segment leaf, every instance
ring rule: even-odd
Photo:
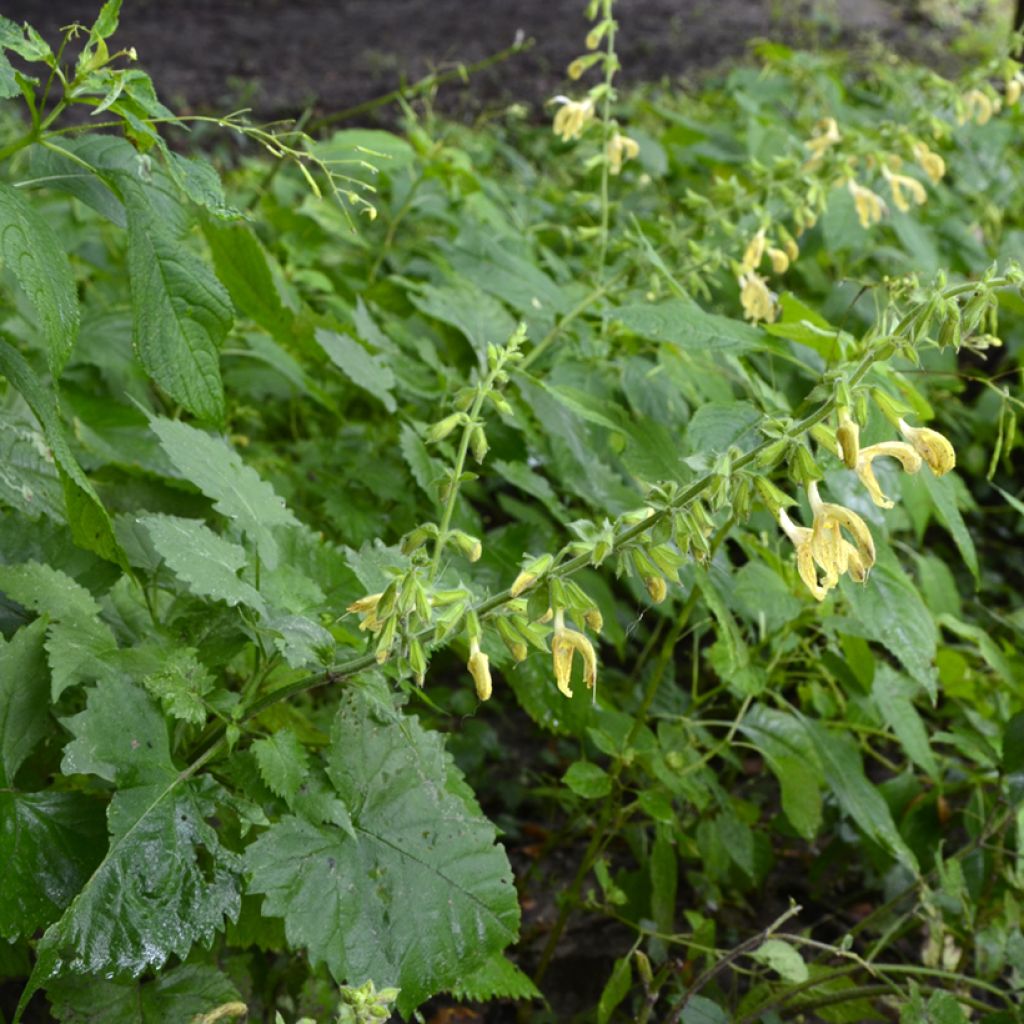
[[[66,363],[76,340],[79,324],[79,309],[76,288],[69,261],[55,234],[46,221],[19,191],[0,181],[0,258],[25,292],[37,312],[46,344],[47,361],[52,374],[57,378]]]
[[[818,722],[803,718],[803,726],[823,767],[825,778],[843,809],[865,834],[879,844],[915,874],[919,871],[916,858],[897,830],[888,806],[879,792],[866,778],[859,750],[854,740],[847,734],[827,729]]]
[[[107,975],[119,972],[137,976],[148,967],[159,968],[172,954],[184,959],[196,942],[209,942],[239,911],[238,856],[221,847],[215,830],[205,822],[214,812],[215,783],[194,780],[178,770],[171,760],[166,724],[150,697],[140,687],[113,677],[91,689],[85,711],[65,721],[74,738],[65,749],[62,772],[94,774],[118,786],[107,812],[111,843],[105,858],[59,920],[48,928],[39,945],[37,963],[21,1003],[41,984],[62,974]]]
[[[42,434],[38,431],[3,418],[0,422],[0,501],[17,510],[32,520],[44,515],[57,522],[65,522],[64,500],[59,476]]]
[[[437,482],[443,475],[443,469],[429,453],[423,441],[412,426],[407,423],[402,425],[399,440],[399,447],[404,458],[421,490],[433,501],[437,500]]]
[[[276,569],[278,562],[278,544],[273,534],[274,527],[296,525],[298,521],[269,484],[251,467],[221,438],[215,437],[182,422],[155,417],[150,420],[150,427],[160,439],[161,445],[180,473],[214,502],[214,508],[221,514],[235,522],[242,531],[256,543],[262,563],[269,569]]]
[[[597,1018],[598,1024],[607,1024],[615,1010],[629,993],[632,979],[631,957],[627,955],[616,960],[599,998],[597,1010]]]
[[[227,295],[208,267],[186,247],[181,226],[165,222],[166,204],[158,208],[141,185],[124,175],[118,179],[128,217],[128,266],[132,297],[134,345],[147,373],[174,400],[202,419],[220,423],[224,415],[224,398],[219,366],[219,348],[232,322],[232,311]]]
[[[927,729],[912,702],[912,696],[916,687],[887,664],[878,664],[872,686],[872,694],[875,704],[884,720],[894,732],[907,755],[935,781],[940,779],[939,767],[929,743]]]
[[[248,562],[244,549],[218,536],[201,521],[166,515],[149,515],[138,518],[147,530],[154,546],[167,565],[186,585],[191,592],[199,596],[224,601],[232,607],[242,603],[263,613],[264,607],[263,599],[253,587],[238,577],[237,572]]]
[[[214,966],[191,964],[179,966],[144,982],[70,979],[58,979],[48,986],[47,991],[54,1017],[64,1024],[183,1024],[228,1003],[240,1001],[240,995],[229,978]]]
[[[749,954],[751,958],[775,971],[783,980],[796,984],[804,983],[809,977],[808,966],[799,952],[787,942],[779,939],[769,938],[760,946]]]
[[[725,1012],[711,1000],[699,995],[688,997],[686,1005],[682,1013],[682,1024],[729,1024],[729,1019]]]
[[[423,285],[418,292],[410,291],[408,297],[415,307],[425,314],[452,326],[462,333],[472,346],[481,362],[485,362],[488,344],[500,345],[510,337],[516,328],[516,322],[500,302],[466,279],[457,278],[442,287]]]
[[[957,503],[955,478],[951,475],[936,477],[930,470],[918,474],[917,479],[921,481],[934,503],[939,520],[951,535],[964,561],[977,582],[980,578],[977,552],[971,535],[967,528]]]
[[[314,337],[333,363],[347,378],[381,402],[389,412],[394,412],[397,407],[392,392],[395,385],[395,379],[390,367],[384,358],[378,355],[373,355],[357,341],[347,335],[317,327]]]
[[[204,725],[207,717],[207,707],[202,697],[213,688],[214,677],[198,659],[196,649],[189,647],[174,647],[163,654],[159,668],[143,677],[142,684],[151,695],[160,701],[167,714],[177,719],[196,725]]]
[[[19,352],[4,341],[0,341],[0,370],[24,399],[39,422],[51,450],[62,484],[69,528],[76,544],[124,567],[128,564],[114,536],[113,525],[94,488],[70,450],[54,396],[41,383]]]
[[[18,770],[37,744],[49,731],[48,673],[43,645],[46,622],[40,619],[18,630],[10,642],[0,646],[0,790],[13,786]]]
[[[0,99],[10,99],[20,95],[21,91],[16,78],[15,70],[6,56],[0,51]]]
[[[760,419],[760,414],[751,403],[743,401],[730,402],[707,402],[697,409],[688,426],[686,433],[686,443],[690,452],[709,454],[724,453],[730,446],[737,443],[743,438],[755,437],[752,429]]]
[[[706,312],[694,302],[682,299],[673,299],[662,302],[635,305],[617,308],[607,314],[608,318],[618,322],[634,333],[655,341],[666,342],[684,349],[703,352],[726,349],[737,353],[764,346],[764,339],[760,330],[742,321]]]
[[[284,917],[289,944],[308,948],[311,963],[325,962],[336,980],[358,983],[369,977],[379,986],[400,986],[399,1010],[405,1015],[431,994],[450,988],[517,937],[519,909],[508,863],[492,825],[482,814],[437,734],[425,731],[415,718],[396,715],[382,722],[366,697],[353,690],[343,699],[326,753],[327,771],[339,798],[349,809],[356,840],[339,827],[286,817],[247,849],[246,862],[252,876],[251,891],[265,893],[264,913]]]
[[[611,778],[606,771],[599,766],[590,762],[577,761],[571,764],[563,776],[563,782],[576,794],[588,799],[594,799],[608,796],[611,791]]]
[[[845,578],[841,585],[864,637],[881,643],[903,665],[914,680],[923,686],[933,700],[937,694],[937,684],[934,664],[938,635],[933,619],[916,588],[888,551],[884,560],[880,557],[866,585],[858,585]],[[844,623],[844,630],[851,632],[849,623]]]
[[[518,967],[500,953],[493,956],[476,970],[459,978],[450,991],[457,1000],[480,1002],[497,999],[530,1000],[543,998],[540,992],[528,976]]]
[[[272,792],[286,800],[290,806],[309,772],[308,756],[302,744],[290,730],[281,729],[269,737],[255,740],[252,748],[261,776]]]

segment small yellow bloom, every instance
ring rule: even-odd
[[[755,322],[763,321],[771,323],[776,319],[775,294],[768,288],[766,279],[759,274],[751,272],[743,275],[739,278],[741,303],[743,307],[745,318]]]
[[[848,410],[841,408],[839,417],[840,421],[836,436],[840,451],[840,457],[848,468],[853,469],[857,466],[859,449],[859,437],[860,429],[859,425],[850,415]]]
[[[478,639],[474,638],[470,642],[470,652],[467,667],[474,681],[478,698],[482,701],[488,700],[492,692],[492,683],[488,657],[480,648]]]
[[[913,147],[915,158],[922,169],[934,184],[939,184],[946,172],[945,160],[937,153],[932,150],[923,142],[916,142]]]
[[[775,247],[769,247],[767,251],[772,265],[772,269],[775,274],[780,275],[786,273],[790,265],[790,258],[786,251]]]
[[[566,142],[578,139],[587,125],[594,118],[594,108],[592,102],[588,99],[581,101],[574,101],[564,96],[559,96],[554,99],[562,105],[553,118],[553,132]]]
[[[813,163],[819,161],[827,150],[840,141],[841,137],[837,123],[834,118],[829,117],[817,122],[814,136],[803,144],[811,151]]]
[[[554,673],[558,689],[567,697],[571,698],[573,694],[570,683],[574,653],[578,652],[583,662],[583,678],[589,690],[596,686],[597,672],[597,662],[595,650],[590,640],[580,632],[567,628],[564,623],[564,611],[560,609],[554,614],[554,630],[551,643]]]
[[[868,229],[874,224],[880,222],[887,208],[881,197],[869,189],[860,185],[851,178],[848,182],[848,188],[854,200],[859,221],[862,227]]]
[[[635,158],[639,152],[639,146],[637,141],[616,131],[609,140],[606,149],[606,154],[609,164],[609,170],[611,174],[616,175],[620,173],[624,161]]]
[[[362,597],[349,605],[346,610],[352,613],[356,613],[362,617],[359,627],[360,631],[370,630],[375,633],[380,627],[380,623],[376,616],[376,610],[382,596],[382,592]]]
[[[1014,76],[1006,82],[1005,96],[1006,106],[1014,106],[1020,99],[1024,90],[1024,74],[1018,71]]]
[[[971,90],[963,97],[964,105],[963,112],[959,115],[958,121],[961,125],[972,119],[979,125],[984,125],[988,123],[993,115],[997,111],[997,107],[990,96],[982,90],[976,88]]]
[[[799,575],[814,597],[819,601],[823,601],[829,590],[819,582],[811,545],[813,531],[809,528],[798,526],[792,522],[785,509],[780,509],[778,513],[779,524],[796,549],[797,564]]]
[[[748,274],[758,269],[764,256],[766,244],[765,232],[763,228],[758,231],[747,245],[740,265],[742,274]]]
[[[585,62],[581,59],[577,58],[570,63],[567,70],[569,77],[574,80],[578,80],[583,74],[586,69]]]
[[[653,576],[644,577],[644,583],[650,597],[654,604],[659,604],[664,601],[667,595],[667,585],[665,579],[659,575]]]
[[[909,442],[937,476],[945,475],[956,466],[956,454],[952,444],[944,435],[928,427],[916,428],[909,425],[901,418],[898,423],[899,428],[905,439]]]
[[[915,179],[909,176],[890,172],[887,168],[883,170],[884,175],[889,183],[892,193],[894,205],[902,212],[909,212],[911,205],[903,191],[909,193],[911,200],[919,206],[927,201],[927,193],[923,185]]]
[[[787,234],[783,241],[783,247],[791,263],[795,262],[799,256],[800,252],[799,246],[793,238]]]
[[[892,457],[900,462],[905,472],[912,474],[919,472],[922,461],[921,456],[911,445],[897,441],[888,441],[879,443],[860,450],[855,467],[858,476],[868,491],[875,505],[882,508],[892,508],[894,504],[882,491],[876,479],[872,465],[874,459],[880,457]]]
[[[845,506],[822,501],[819,494],[817,482],[813,481],[807,487],[814,519],[813,526],[815,557],[826,571],[826,577],[835,579],[849,568],[851,555],[856,556],[858,570],[864,579],[874,563],[876,555],[874,543],[869,529],[861,517]],[[853,537],[854,545],[850,545],[841,534],[844,529]]]

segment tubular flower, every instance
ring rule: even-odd
[[[872,465],[873,460],[878,457],[891,457],[899,460],[905,472],[912,474],[919,472],[922,462],[921,456],[911,445],[897,441],[889,441],[876,444],[860,450],[856,461],[855,470],[862,483],[868,491],[875,505],[882,508],[892,508],[894,503],[884,495],[876,479]]]
[[[769,247],[767,251],[772,265],[772,269],[774,273],[780,275],[785,273],[789,268],[791,262],[788,254],[785,250],[775,247]]]
[[[923,185],[915,179],[909,176],[891,172],[884,168],[883,173],[890,185],[894,204],[902,212],[909,212],[911,204],[904,192],[909,193],[911,201],[919,206],[927,201],[927,193]]]
[[[965,108],[957,120],[961,125],[972,119],[979,125],[986,125],[998,108],[988,94],[976,88],[970,90],[963,98]]]
[[[812,539],[813,531],[809,528],[798,526],[792,522],[785,509],[780,509],[778,513],[779,524],[796,549],[797,564],[799,575],[814,597],[819,601],[823,601],[827,595],[829,588],[819,583],[812,550]]]
[[[561,106],[554,116],[553,125],[553,131],[564,141],[568,142],[579,138],[587,124],[594,118],[594,104],[588,99],[581,101],[574,101],[564,96],[558,96],[554,98]]]
[[[551,643],[554,673],[558,689],[567,697],[571,698],[573,694],[570,684],[574,652],[579,652],[583,662],[583,678],[589,690],[596,686],[597,670],[596,652],[591,642],[583,633],[567,628],[564,623],[564,611],[560,609],[554,614],[554,630]]]
[[[903,436],[938,477],[944,475],[956,466],[956,454],[952,444],[946,437],[937,431],[926,427],[916,428],[909,425],[902,418],[897,423]]]
[[[609,172],[613,175],[618,175],[621,171],[622,165],[624,161],[635,158],[639,152],[639,146],[637,142],[628,136],[615,132],[609,140],[606,149],[606,155],[609,165]]]
[[[739,277],[739,282],[741,291],[740,296],[745,318],[753,322],[764,321],[770,323],[776,319],[775,296],[770,290],[764,277],[754,272],[748,272]]]
[[[843,572],[850,571],[853,578],[859,582],[863,582],[875,561],[875,547],[870,531],[861,517],[845,506],[821,501],[816,481],[812,481],[807,488],[814,518],[812,529],[812,550],[815,559],[826,573],[826,585],[834,586]],[[855,544],[850,544],[843,535],[844,528],[853,538]]]
[[[836,436],[840,450],[839,454],[847,468],[853,469],[857,467],[860,448],[859,443],[860,426],[850,415],[846,408],[840,410],[840,421]]]
[[[758,231],[747,245],[740,266],[741,274],[746,275],[756,270],[760,265],[764,255],[766,246],[765,230],[763,228]]]
[[[1024,75],[1019,70],[1015,75],[1006,82],[1005,96],[1006,106],[1014,106],[1020,99],[1024,90]]]
[[[881,197],[869,189],[860,185],[851,178],[848,183],[848,189],[853,197],[858,218],[862,227],[866,229],[879,222],[880,222],[887,208]]]
[[[812,152],[812,162],[820,161],[824,153],[832,146],[840,141],[841,137],[837,123],[833,118],[829,117],[818,122],[815,131],[815,135],[804,143],[805,147]]]
[[[914,156],[920,166],[933,183],[938,184],[946,173],[946,167],[944,159],[937,153],[933,151],[923,142],[916,142],[913,147]]]
[[[470,641],[470,652],[467,667],[474,681],[478,698],[482,701],[488,700],[492,692],[492,683],[488,656],[480,650],[479,639],[475,638]]]
[[[375,632],[380,628],[381,624],[376,616],[376,610],[383,593],[376,593],[359,599],[348,606],[346,610],[362,617],[359,627],[360,631],[367,631]]]

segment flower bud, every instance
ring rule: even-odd
[[[490,698],[492,691],[492,683],[488,656],[480,650],[478,639],[473,639],[470,643],[470,652],[467,664],[468,669],[474,681],[477,695],[482,702]]]
[[[489,447],[483,427],[479,424],[473,427],[470,437],[470,444],[473,455],[477,463],[481,463],[486,456]]]
[[[643,581],[653,603],[658,604],[665,600],[667,593],[667,588],[666,581],[660,575],[643,577]]]
[[[451,536],[457,546],[471,563],[478,561],[482,554],[482,544],[480,540],[462,531],[452,531]]]
[[[465,417],[463,413],[453,413],[434,424],[429,428],[426,434],[426,440],[430,443],[435,443],[441,441],[452,433],[463,421]]]
[[[532,585],[536,580],[550,569],[554,561],[552,554],[544,554],[526,564],[513,583],[510,589],[511,597],[517,597]]]

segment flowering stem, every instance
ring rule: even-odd
[[[602,113],[603,133],[602,142],[601,181],[601,221],[599,258],[597,274],[597,280],[600,285],[603,278],[607,253],[610,220],[608,147],[611,135],[611,103],[613,92],[612,83],[617,67],[615,48],[616,24],[613,17],[614,0],[603,0],[603,17],[607,22],[604,91]]]

